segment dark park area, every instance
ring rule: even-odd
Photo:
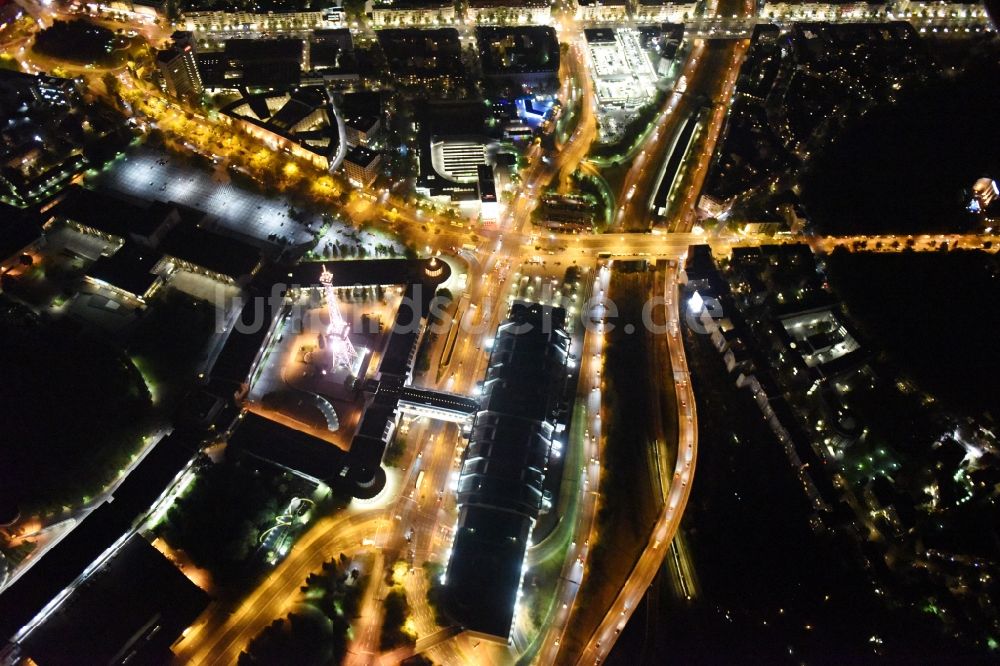
[[[1000,414],[1000,355],[995,353],[996,333],[1000,328],[1000,262],[995,255],[984,252],[959,250],[947,252],[852,253],[838,250],[826,259],[831,285],[845,299],[851,315],[877,343],[878,348],[888,350],[892,360],[923,389],[943,402],[950,409],[969,416],[989,412],[995,420]]]
[[[191,488],[171,507],[160,529],[161,534],[172,547],[183,550],[195,564],[211,572],[216,583],[224,587],[238,588],[259,573],[263,558],[254,557],[260,552],[260,535],[273,525],[299,483],[289,475],[269,468],[259,469],[248,462],[227,461],[208,465],[200,470]]]
[[[3,425],[3,446],[0,450],[0,494],[15,500],[23,517],[77,507],[92,500],[127,467],[141,447],[151,409],[151,396],[138,370],[127,357],[100,340],[86,336],[69,321],[47,322],[22,307],[0,297],[0,364],[4,375],[0,385],[0,421]]]
[[[69,21],[55,20],[52,26],[40,32],[36,38],[34,48],[38,53],[54,58],[74,62],[108,66],[117,65],[128,46],[128,40],[117,36],[112,30],[83,19],[76,19]]]
[[[1000,64],[994,52],[993,57],[974,60],[958,74],[937,77],[927,86],[901,91],[898,104],[877,107],[849,127],[808,163],[802,182],[802,195],[808,214],[822,234],[864,234],[953,232],[974,230],[978,219],[966,211],[970,189],[977,178],[1000,174],[1000,134],[997,130],[997,120],[1000,116],[1000,97],[991,83],[1000,80]]]
[[[351,622],[357,617],[360,597],[367,580],[345,555],[341,555],[322,564],[321,571],[309,575],[300,591],[302,599],[295,610],[284,618],[275,620],[251,641],[238,660],[239,666],[276,666],[282,664],[293,664],[308,666],[341,663],[346,655]]]
[[[839,530],[817,531],[809,503],[780,443],[774,438],[748,391],[737,389],[708,337],[687,333],[688,360],[693,374],[699,419],[699,469],[681,528],[684,557],[692,599],[681,597],[671,579],[676,576],[672,552],[606,663],[615,666],[644,666],[674,661],[687,664],[749,663],[826,664],[869,663],[887,658],[892,663],[929,663],[960,653],[960,649],[942,634],[931,615],[888,597],[864,566],[862,556],[852,539]]]

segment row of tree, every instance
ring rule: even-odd
[[[346,653],[351,621],[358,616],[359,602],[366,580],[343,553],[323,564],[321,572],[311,573],[300,590],[303,599],[295,611],[284,618],[276,620],[253,639],[237,661],[240,666],[282,666],[286,664],[309,666],[341,663]]]

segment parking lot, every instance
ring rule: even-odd
[[[209,215],[217,226],[233,234],[258,243],[275,243],[282,239],[289,244],[296,245],[312,240],[310,227],[318,229],[320,222],[318,215],[304,225],[289,218],[290,203],[282,197],[270,198],[235,185],[223,175],[193,166],[166,153],[147,148],[139,148],[117,161],[97,179],[98,186],[145,201],[155,199],[172,202],[197,209]]]
[[[157,200],[173,202],[202,211],[210,216],[209,222],[223,232],[246,240],[264,248],[270,247],[279,248],[282,244],[297,245],[311,242],[323,223],[320,214],[301,213],[299,222],[290,217],[292,203],[283,196],[268,196],[232,182],[223,168],[212,170],[193,165],[168,153],[141,146],[110,165],[91,184],[99,189],[105,189],[144,202]],[[376,244],[392,245],[401,253],[402,245],[389,238],[369,233],[359,233],[351,226],[335,219],[324,234],[323,243],[340,243],[347,247],[364,246],[369,256],[373,256]]]
[[[602,141],[614,142],[637,110],[655,97],[658,77],[646,52],[642,47],[639,35],[634,29],[621,28],[607,31],[601,38],[588,43],[590,69],[593,76],[598,104],[599,125]],[[612,32],[615,39],[610,39]]]

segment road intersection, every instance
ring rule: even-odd
[[[538,150],[521,174],[509,205],[496,226],[475,228],[442,208],[395,195],[388,189],[350,190],[343,202],[334,197],[346,188],[342,180],[287,157],[307,178],[319,178],[312,193],[319,202],[351,223],[374,223],[396,233],[424,253],[450,254],[467,275],[467,306],[457,314],[475,325],[459,327],[443,372],[427,372],[420,385],[471,395],[488,362],[488,342],[504,315],[515,286],[513,278],[527,264],[547,279],[558,280],[571,265],[586,269],[584,295],[603,299],[608,292],[608,264],[615,259],[669,260],[662,287],[678,430],[673,470],[663,471],[663,504],[637,563],[574,663],[602,663],[659,570],[683,517],[697,465],[697,414],[682,340],[679,288],[684,281],[680,264],[691,244],[707,243],[721,256],[735,247],[804,241],[823,253],[839,247],[856,251],[937,251],[944,246],[1000,250],[1000,235],[846,237],[774,236],[697,231],[695,208],[748,43],[745,36],[756,19],[699,20],[694,42],[676,88],[668,93],[645,141],[632,160],[616,198],[611,234],[566,234],[533,228],[531,218],[541,193],[556,185],[565,188],[573,171],[594,168],[586,159],[596,136],[595,102],[580,25],[566,14],[557,23],[562,41],[568,44],[570,87],[579,81],[577,123],[566,141],[544,159]],[[595,531],[602,448],[600,377],[603,347],[603,323],[579,337],[579,377],[570,449],[559,507],[564,513],[553,534],[528,551],[529,567],[564,554],[546,623],[529,645],[485,646],[437,625],[427,599],[422,567],[430,560],[443,565],[456,515],[452,487],[465,441],[459,426],[417,419],[401,424],[408,446],[396,474],[395,494],[379,506],[358,506],[321,520],[302,536],[286,558],[240,604],[214,604],[174,647],[177,663],[232,664],[258,631],[291,610],[300,584],[329,557],[375,550],[378,555],[346,661],[351,664],[395,663],[401,653],[380,653],[381,603],[387,591],[380,568],[401,560],[407,564],[405,587],[418,632],[417,647],[442,664],[511,663],[530,649],[533,663],[557,663],[578,597]],[[688,116],[704,106],[710,107],[707,123],[669,219],[650,231],[648,205],[666,146]],[[189,113],[147,83],[118,72],[140,116],[188,142],[189,149],[210,156],[207,144],[194,136],[236,135],[233,129],[201,113]],[[752,7],[731,2],[710,9],[723,16],[752,13]],[[23,51],[29,72],[52,63]],[[252,139],[240,136],[232,145],[240,150],[256,147]],[[943,29],[945,23],[929,18],[924,27]],[[435,370],[444,347],[443,341],[433,353]],[[227,154],[237,165],[242,157]]]

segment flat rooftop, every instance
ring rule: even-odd
[[[12,585],[0,592],[0,640],[11,637],[37,615],[47,603],[79,577],[89,565],[132,527],[134,522],[149,509],[161,494],[168,488],[194,456],[198,442],[176,432],[158,442],[114,492],[112,501],[105,502],[84,518],[76,528],[46,553]]]
[[[506,320],[501,325],[494,341],[480,405],[463,458],[458,487],[459,520],[447,573],[448,600],[464,629],[506,643],[514,616],[521,571],[528,538],[541,509],[545,473],[556,420],[564,394],[569,339],[564,329],[565,310],[515,301]]]
[[[24,652],[34,661],[45,666],[74,666],[81,663],[121,664],[130,663],[159,663],[170,658],[170,646],[207,606],[210,600],[207,594],[187,579],[179,569],[141,536],[133,535],[115,554],[88,578],[86,584],[77,588],[23,643]]]
[[[261,254],[257,247],[237,239],[224,236],[195,225],[181,223],[170,231],[158,248],[165,254],[201,267],[207,270],[230,277],[234,280],[253,274],[261,261]]]
[[[250,412],[244,412],[227,443],[232,449],[278,465],[294,472],[319,481],[327,482],[341,469],[346,454],[334,444]]]
[[[52,215],[64,218],[104,233],[122,238],[126,238],[130,232],[145,235],[155,230],[163,220],[147,214],[144,207],[105,193],[74,185],[68,192],[67,196],[50,211]]]
[[[796,351],[800,353],[807,366],[812,367],[825,365],[858,350],[862,347],[847,328],[830,308],[793,315],[780,319],[783,328],[793,340],[792,344]]]
[[[234,389],[247,382],[264,345],[272,326],[282,311],[279,299],[271,298],[270,291],[256,290],[249,295],[239,316],[237,323],[229,334],[217,356],[212,363],[210,373],[213,382],[222,382],[227,389]]]
[[[613,28],[586,28],[584,31],[585,38],[588,43],[614,43],[616,40]]]
[[[461,614],[464,629],[505,641],[509,634],[513,622],[522,565],[532,524],[527,516],[473,506],[461,509],[447,576],[450,601],[456,611]]]
[[[132,243],[127,243],[113,255],[100,257],[87,271],[88,277],[141,298],[156,282],[160,277],[152,272],[161,258],[162,254],[138,246]]]
[[[367,168],[379,158],[379,153],[363,146],[358,145],[351,148],[345,156],[345,160],[363,168]]]
[[[301,62],[303,58],[303,40],[295,38],[277,38],[273,39],[232,39],[226,41],[224,49],[225,56],[230,59],[238,60],[243,63],[251,63],[280,60]]]
[[[560,308],[545,308],[537,305],[529,306],[517,301],[512,307],[508,320],[502,323],[494,342],[484,383],[483,409],[531,420],[544,421],[551,406],[551,382],[553,373],[565,364],[568,341],[563,330],[565,322],[565,311]]]

